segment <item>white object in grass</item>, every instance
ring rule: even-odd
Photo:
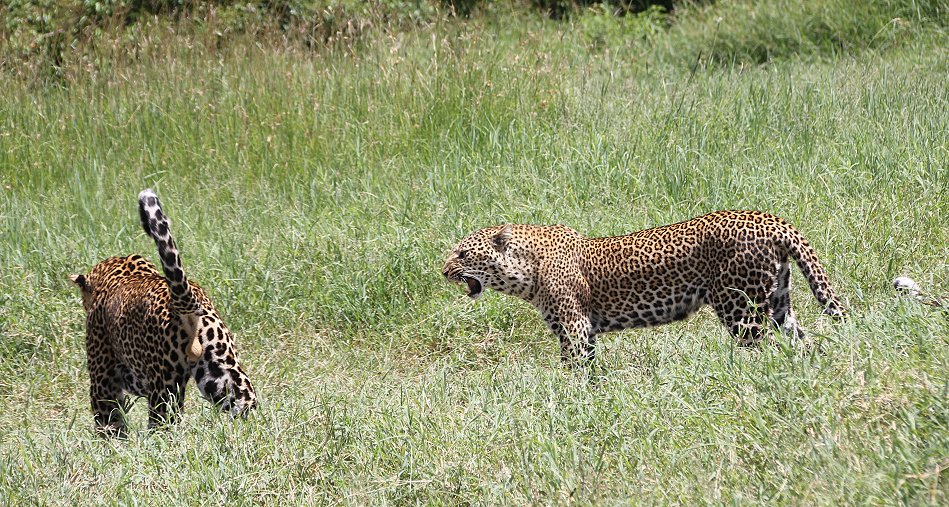
[[[894,279],[893,284],[894,288],[899,291],[904,292],[913,297],[919,298],[921,293],[920,287],[912,278],[901,276]]]

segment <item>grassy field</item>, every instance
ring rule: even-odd
[[[715,53],[714,41],[691,57],[675,57],[676,28],[616,46],[601,25],[517,16],[514,21],[437,22],[408,32],[371,35],[357,44],[309,51],[246,43],[214,51],[164,32],[138,42],[149,56],[114,66],[105,60],[77,66],[71,82],[57,87],[0,74],[0,504],[286,505],[543,504],[942,504],[949,499],[949,317],[893,294],[892,277],[907,274],[938,295],[949,293],[949,51],[944,30],[914,27],[853,54],[807,53],[756,65]],[[565,223],[591,236],[620,234],[727,208],[759,208],[789,218],[814,245],[853,316],[839,325],[823,318],[798,273],[794,277],[797,316],[826,352],[822,355],[736,347],[708,310],[683,323],[602,336],[594,375],[561,368],[557,343],[529,304],[491,292],[474,304],[439,274],[451,245],[472,229],[504,222]],[[135,196],[145,186],[157,189],[173,221],[187,273],[207,289],[232,329],[263,406],[249,420],[233,422],[190,392],[182,425],[166,432],[146,433],[144,402],[135,405],[128,441],[95,439],[88,403],[82,306],[66,275],[85,271],[106,256],[139,252],[156,261],[153,245],[138,225]]]

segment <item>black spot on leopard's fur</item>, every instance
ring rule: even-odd
[[[176,421],[183,405],[186,384],[191,375],[204,396],[235,416],[244,415],[257,405],[256,394],[238,359],[233,337],[202,288],[188,280],[180,264],[180,255],[158,197],[149,189],[139,194],[139,211],[143,228],[155,241],[165,276],[150,262],[138,255],[109,258],[97,264],[88,274],[70,276],[80,290],[86,315],[86,345],[90,384],[90,396],[97,432],[106,435],[124,435],[126,426],[124,415],[130,405],[127,395],[147,397],[149,405],[149,428]]]
[[[634,327],[654,326],[684,319],[705,305],[710,305],[729,332],[744,346],[759,343],[769,323],[799,341],[804,337],[790,305],[790,256],[807,280],[812,292],[827,314],[843,318],[845,311],[815,253],[801,233],[780,217],[757,211],[718,211],[691,220],[616,237],[586,238],[564,225],[543,226],[510,224],[484,228],[469,235],[454,247],[444,266],[443,275],[450,281],[467,284],[470,298],[478,298],[486,286],[531,302],[560,341],[562,358],[566,361],[592,361],[596,334]]]

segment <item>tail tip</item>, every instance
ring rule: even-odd
[[[152,231],[150,223],[152,218],[152,211],[156,208],[160,208],[160,204],[157,195],[150,189],[146,189],[141,191],[138,197],[139,206],[139,213],[142,227],[147,234],[154,238],[156,234]]]
[[[824,311],[827,315],[835,319],[843,319],[847,317],[847,312],[845,308],[841,305],[836,303],[827,306]]]
[[[145,188],[147,189],[142,190],[138,196],[139,202],[143,203],[148,202],[149,198],[153,198],[157,200],[157,196],[153,190],[149,188]]]

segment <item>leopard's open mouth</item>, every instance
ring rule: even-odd
[[[472,299],[477,299],[481,295],[483,291],[483,287],[480,281],[475,278],[464,276],[460,276],[461,280],[467,284],[469,291],[468,296]]]

